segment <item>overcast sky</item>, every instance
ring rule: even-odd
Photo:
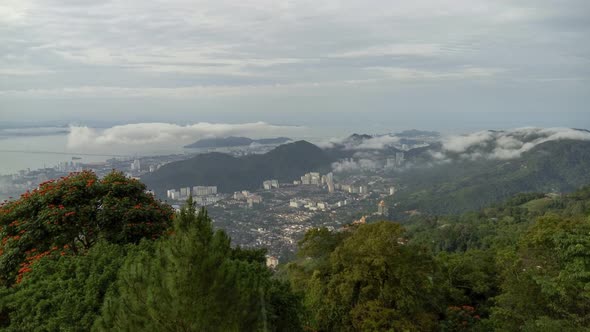
[[[428,129],[472,129],[541,126],[590,127],[590,0],[430,0],[396,1],[392,0],[322,1],[244,0],[237,1],[131,0],[1,0],[0,5],[0,122],[56,121],[86,123],[164,122],[191,123],[205,121],[231,123],[263,121],[276,124],[358,126],[363,130],[401,129],[412,127]]]

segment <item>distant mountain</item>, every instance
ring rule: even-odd
[[[480,159],[476,160],[454,160],[428,166],[428,149],[416,150],[412,157],[417,161],[423,161],[425,166],[410,169],[399,174],[399,182],[400,190],[390,200],[391,205],[397,203],[396,212],[398,217],[403,216],[403,211],[414,210],[431,214],[453,214],[476,209],[505,200],[515,194],[523,192],[569,192],[590,183],[590,141],[558,140],[543,143],[524,153],[518,158],[507,160]]]
[[[260,139],[256,140],[245,137],[239,137],[229,136],[231,137],[220,138],[202,139],[190,144],[183,147],[188,148],[218,148],[231,147],[248,146],[254,143],[265,145],[272,144],[282,144],[292,140],[289,138],[284,137],[272,138],[268,138]]]
[[[395,134],[396,136],[406,138],[415,138],[424,136],[429,137],[439,137],[440,133],[433,131],[424,131],[413,129],[411,130],[407,130],[400,132],[402,133]]]
[[[347,141],[361,141],[374,138],[373,137],[373,136],[365,134],[357,134],[355,133],[353,134],[347,138]]]
[[[297,141],[297,142],[281,145],[265,154],[244,156],[239,158],[220,153],[210,153],[198,155],[190,159],[171,163],[163,166],[155,172],[144,175],[141,180],[150,188],[156,191],[157,196],[163,197],[167,189],[201,185],[217,185],[219,191],[227,193],[240,190],[251,190],[259,188],[265,179],[277,179],[283,182],[293,181],[307,172],[313,171],[328,172],[331,168],[331,164],[335,159],[318,147],[306,141]]]

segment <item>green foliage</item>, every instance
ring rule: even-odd
[[[114,172],[99,180],[93,172],[86,171],[56,180],[43,183],[36,190],[23,194],[20,199],[3,203],[0,207],[0,284],[10,286],[16,281],[20,281],[25,274],[30,271],[34,262],[54,252],[61,252],[65,254],[79,254],[85,252],[100,239],[115,243],[137,243],[143,238],[155,238],[161,235],[169,225],[172,212],[171,208],[155,200],[152,195],[145,193],[145,186],[138,181],[126,177],[120,173]]]
[[[331,234],[325,230],[314,230],[308,233],[301,244],[304,253],[298,262],[290,267],[295,287],[305,291],[305,303],[308,310],[307,323],[313,329],[325,331],[342,330],[380,331],[385,330],[431,330],[436,322],[436,303],[432,303],[434,270],[433,258],[419,246],[406,245],[401,226],[387,221],[373,224],[362,225],[353,230],[351,234]],[[323,249],[330,250],[327,258]]]
[[[1,322],[3,331],[89,331],[102,305],[104,296],[110,286],[115,280],[119,269],[123,262],[128,251],[141,249],[134,246],[124,246],[99,242],[84,255],[80,256],[69,256],[45,257],[35,264],[35,269],[20,283],[11,288],[0,289],[0,308],[1,316],[5,317]]]
[[[324,331],[442,330],[447,331],[585,331],[590,324],[590,224],[589,214],[590,191],[587,187],[568,195],[522,194],[485,209],[456,216],[414,217],[406,224],[409,230],[406,234],[398,224],[380,223],[359,226],[348,231],[330,232],[325,229],[315,229],[308,232],[301,242],[297,260],[287,265],[286,270],[293,287],[304,295],[306,323],[310,329]],[[423,248],[430,248],[433,256]],[[542,204],[530,204],[541,200]]]
[[[158,331],[162,330],[177,331],[246,331],[288,329],[298,330],[298,301],[281,282],[271,280],[271,273],[260,260],[260,252],[246,253],[245,249],[233,250],[230,246],[230,239],[222,230],[213,231],[210,219],[204,209],[196,214],[194,205],[190,199],[175,222],[172,234],[157,243],[152,253],[144,252],[129,256],[120,272],[116,289],[107,296],[101,318],[97,320],[94,329],[100,331],[114,330],[121,331]]]
[[[553,214],[539,219],[523,236],[517,252],[513,254],[506,253],[499,258],[504,270],[502,277],[502,294],[497,297],[498,306],[494,310],[492,317],[499,328],[509,329],[522,325],[543,326],[564,321],[575,330],[590,325],[590,236],[590,220],[586,218],[563,218]]]
[[[495,263],[495,257],[494,252],[487,250],[470,250],[463,253],[452,253],[442,252],[436,256],[436,264],[438,268],[438,272],[436,282],[437,287],[443,294],[445,303],[450,306],[455,307],[469,306],[477,309],[477,313],[487,315],[493,303],[491,299],[499,293],[498,274]]]
[[[570,192],[590,183],[590,141],[559,140],[546,142],[525,153],[519,158],[508,160],[466,160],[459,158],[449,163],[427,167],[416,167],[398,174],[401,190],[389,199],[392,207],[397,202],[397,209],[390,212],[397,213],[396,218],[404,218],[405,214],[399,212],[414,210],[429,214],[458,214],[486,207],[508,199],[518,194],[541,192]]]

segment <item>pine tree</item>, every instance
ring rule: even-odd
[[[235,259],[229,237],[221,230],[213,231],[211,221],[204,208],[197,214],[193,201],[191,197],[176,218],[172,234],[155,245],[153,253],[144,252],[129,258],[120,272],[117,289],[107,296],[102,312],[102,316],[93,327],[99,331],[113,330],[124,331],[248,331],[265,330],[274,324],[269,321],[268,308],[273,308],[277,311],[288,310],[289,306],[282,307],[278,305],[282,301],[294,301],[289,296],[273,300],[280,292],[268,292],[269,288],[272,284],[270,272],[261,262]]]

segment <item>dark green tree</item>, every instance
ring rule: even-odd
[[[497,306],[493,309],[492,320],[498,329],[509,330],[523,329],[528,331],[541,330],[552,330],[556,327],[570,331],[587,331],[590,321],[590,220],[586,217],[562,217],[555,215],[548,215],[537,220],[524,235],[516,252],[508,250],[502,251],[498,257],[499,264],[504,272],[502,276],[502,293],[496,298]]]
[[[295,264],[304,264],[300,270],[293,266],[295,284],[305,288],[305,304],[307,308],[307,323],[311,329],[326,331],[358,331],[417,330],[428,331],[435,328],[438,314],[442,309],[438,307],[434,286],[435,266],[431,255],[421,247],[407,244],[402,226],[388,221],[358,226],[350,234],[330,235],[321,230],[311,231],[302,244],[307,255]],[[301,269],[308,269],[316,267],[311,273],[300,273]],[[329,252],[327,263],[324,263],[326,252],[322,253],[323,249]],[[320,238],[330,239],[330,241],[316,241]],[[317,265],[313,260],[319,260]]]
[[[55,254],[40,259],[27,277],[20,283],[10,288],[4,288],[0,290],[0,313],[5,318],[0,321],[2,329],[8,331],[89,331],[100,311],[104,297],[111,284],[116,280],[117,274],[129,250],[145,250],[147,243],[137,247],[133,245],[124,246],[103,242],[99,242],[84,255],[74,256],[62,256]]]
[[[273,330],[277,326],[285,326],[278,314],[292,318],[291,327],[297,327],[297,300],[282,286],[271,280],[271,273],[259,259],[249,259],[257,253],[244,254],[244,249],[235,250],[231,248],[229,237],[221,230],[214,231],[209,217],[203,208],[197,215],[194,204],[190,198],[174,223],[172,234],[157,243],[153,253],[143,252],[129,257],[120,273],[116,289],[106,298],[101,317],[94,326],[95,331],[110,331],[240,331]]]

